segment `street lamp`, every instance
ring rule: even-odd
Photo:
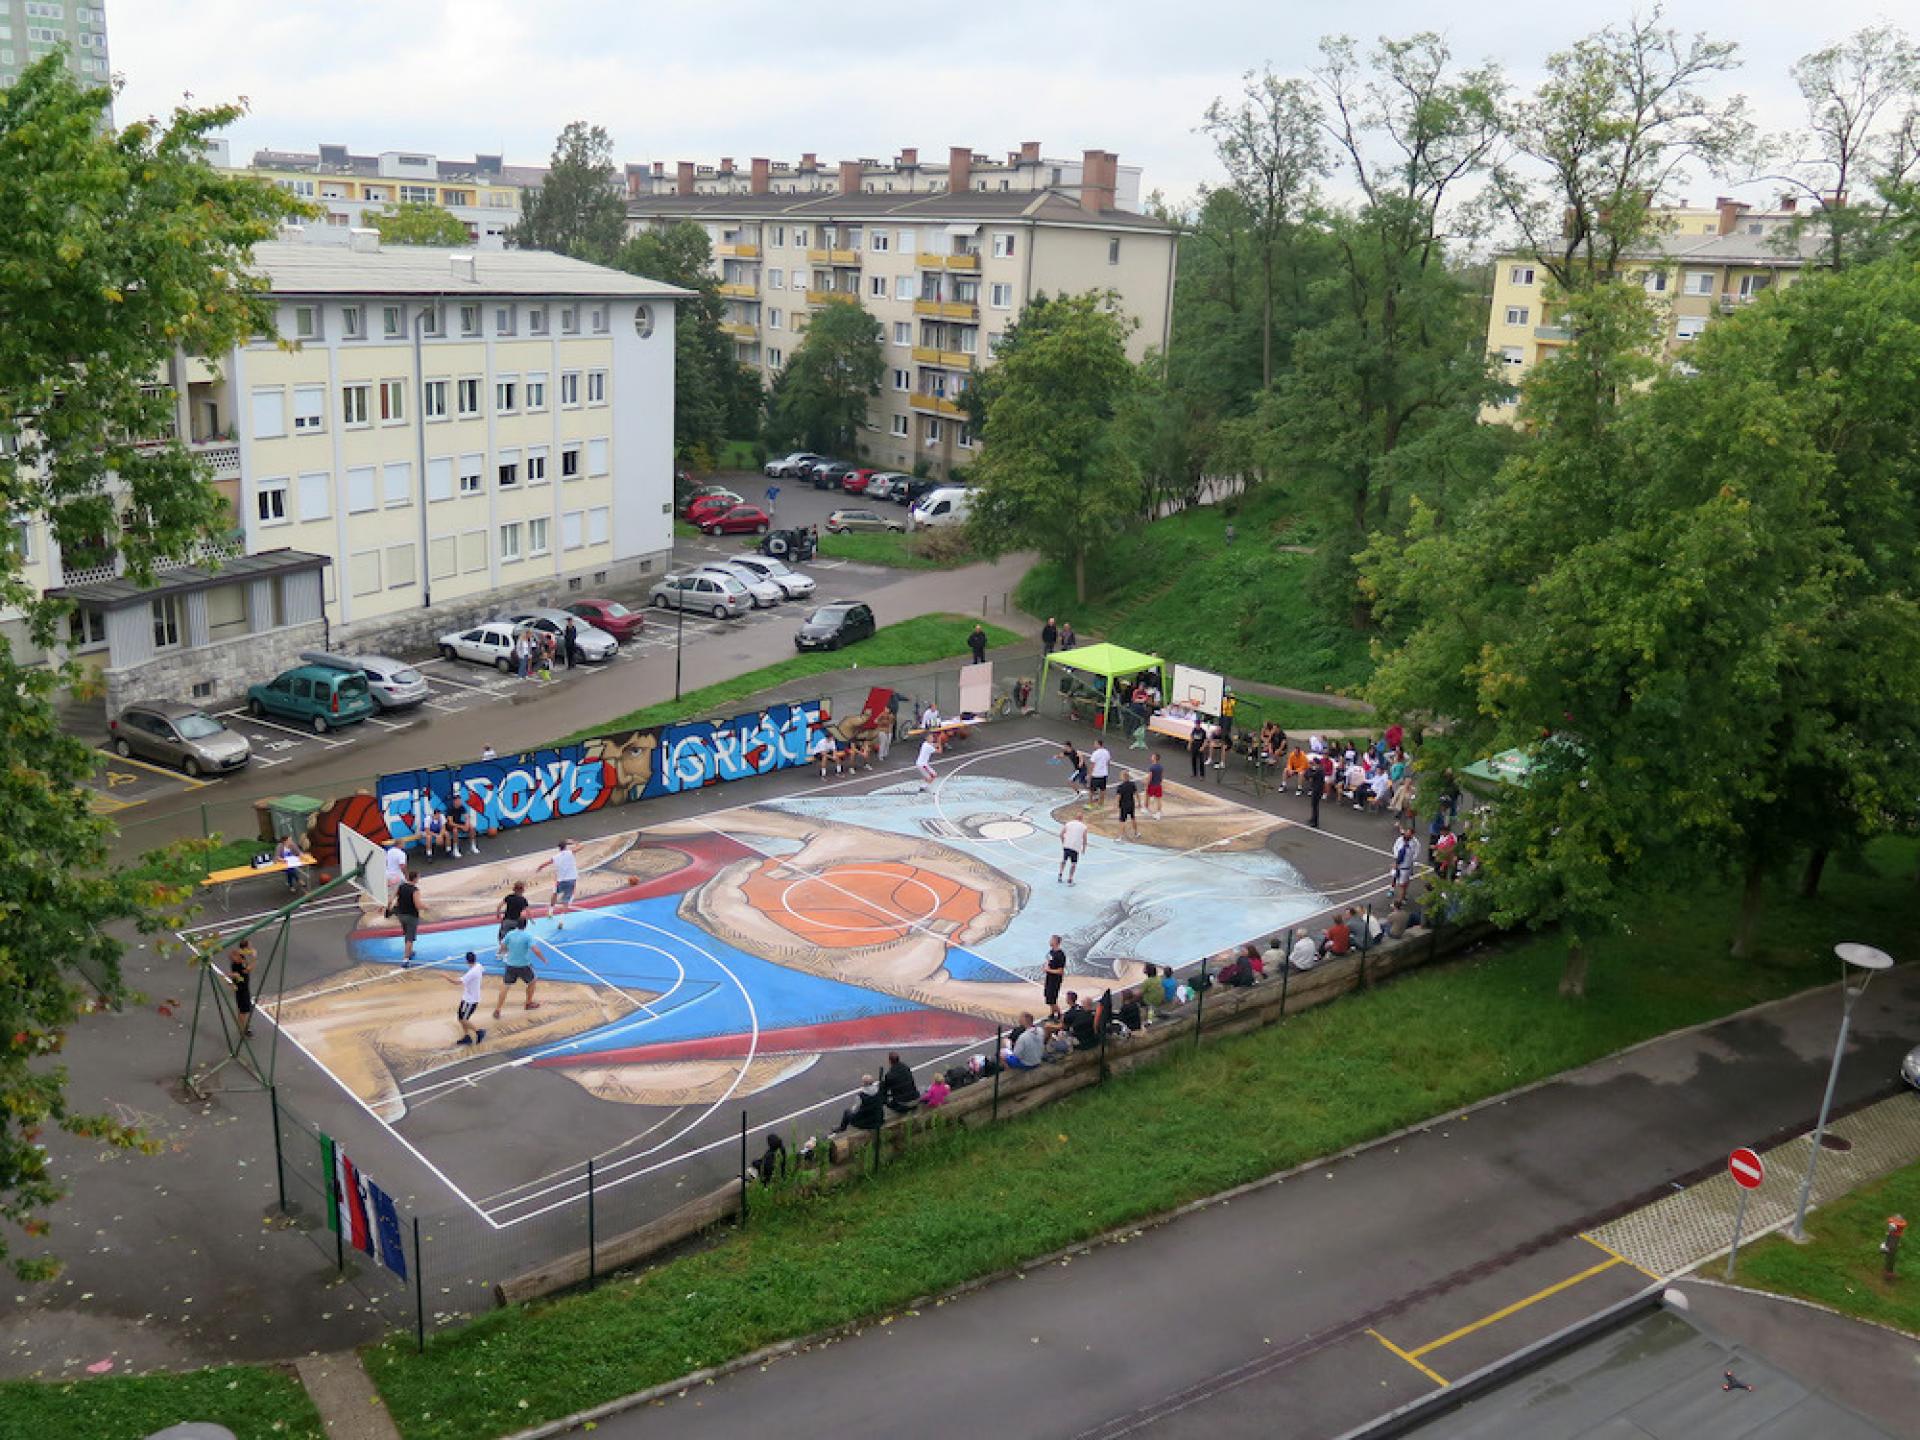
[[[674,697],[676,702],[681,698],[682,688],[682,653],[684,634],[684,624],[688,595],[683,587],[678,595],[675,657],[675,688]]]
[[[1836,1089],[1854,1006],[1875,973],[1891,968],[1893,961],[1884,952],[1863,944],[1845,942],[1835,945],[1835,953],[1843,962],[1843,1013],[1824,1096],[1812,1141],[1807,1169],[1801,1187],[1794,1219],[1787,1236],[1795,1242],[1805,1242],[1804,1219],[1809,1203],[1822,1143]],[[1862,977],[1857,988],[1849,982],[1850,970],[1858,970]]]

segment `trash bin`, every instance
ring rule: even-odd
[[[289,835],[300,836],[305,834],[314,816],[324,806],[321,800],[301,795],[287,795],[270,800],[272,827],[270,840],[275,843]]]

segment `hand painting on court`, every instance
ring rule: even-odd
[[[1087,816],[1094,834],[1073,889],[1056,882],[1061,821],[1084,810],[1064,787],[1009,779],[962,760],[929,791],[911,781],[796,795],[590,840],[579,846],[580,885],[562,931],[536,900],[532,925],[541,954],[540,1005],[527,1012],[513,995],[483,1046],[495,1063],[538,1066],[608,1100],[648,1106],[703,1105],[746,1096],[802,1073],[826,1053],[974,1043],[1036,1003],[1049,934],[1061,933],[1072,961],[1068,987],[1094,992],[1134,982],[1146,962],[1182,964],[1285,926],[1327,903],[1265,840],[1284,822],[1201,791],[1169,785],[1165,816],[1135,841],[1117,839],[1110,815]],[[499,992],[494,903],[532,861],[490,863],[435,875],[413,971],[400,972],[401,939],[372,908],[349,940],[353,969],[289,994],[280,1017],[290,1033],[387,1120],[397,1120],[443,1083],[435,1074],[476,1057],[453,1048],[443,973],[474,950],[487,962],[489,1006]]]

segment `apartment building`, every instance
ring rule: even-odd
[[[84,83],[102,85],[111,80],[104,0],[76,4],[71,0],[0,0],[0,87],[10,86],[27,66],[65,47],[69,68]]]
[[[1804,219],[1793,197],[1783,197],[1777,209],[1763,210],[1723,197],[1710,209],[1680,205],[1660,213],[1664,232],[1657,243],[1631,251],[1624,263],[1625,273],[1642,285],[1658,304],[1664,358],[1684,368],[1687,347],[1716,316],[1730,313],[1777,285],[1792,284],[1807,266],[1817,264],[1823,240],[1812,230],[1796,235],[1794,226]],[[1572,339],[1548,293],[1549,275],[1532,255],[1511,252],[1496,258],[1487,343],[1508,382],[1518,385],[1532,367]],[[1483,419],[1512,419],[1517,398],[1485,410]]]
[[[373,224],[369,217],[397,204],[416,203],[445,208],[466,225],[472,243],[480,249],[504,249],[507,232],[519,221],[523,195],[543,183],[546,167],[508,165],[500,155],[477,155],[471,160],[444,160],[427,153],[393,151],[355,155],[344,145],[322,144],[313,152],[259,150],[246,167],[233,167],[222,141],[208,158],[218,168],[252,173],[323,209],[324,223],[341,230]]]
[[[1129,348],[1135,360],[1168,343],[1176,254],[1175,228],[1117,204],[1118,159],[1107,151],[1086,151],[1074,187],[981,188],[972,182],[972,151],[955,147],[936,188],[876,190],[866,161],[843,162],[834,188],[776,191],[772,161],[753,159],[744,190],[701,193],[695,165],[679,164],[674,191],[634,196],[627,207],[631,230],[700,223],[710,236],[736,357],[774,380],[822,305],[862,304],[882,323],[888,371],[869,412],[863,455],[875,465],[944,475],[979,453],[967,420],[965,391],[1033,296],[1111,289],[1122,311],[1136,322]]]
[[[376,233],[290,229],[290,238],[257,246],[254,259],[276,306],[279,336],[262,336],[218,359],[177,356],[168,377],[179,435],[204,457],[236,520],[228,540],[138,586],[102,546],[63,554],[40,525],[16,527],[30,581],[77,606],[66,650],[99,672],[110,713],[137,698],[222,699],[284,666],[304,648],[421,650],[439,634],[513,602],[629,588],[664,570],[671,554],[674,307],[681,289],[539,251],[468,252],[380,245]]]

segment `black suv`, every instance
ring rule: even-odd
[[[842,489],[845,477],[853,473],[856,467],[845,462],[829,461],[815,464],[808,477],[815,490]]]

